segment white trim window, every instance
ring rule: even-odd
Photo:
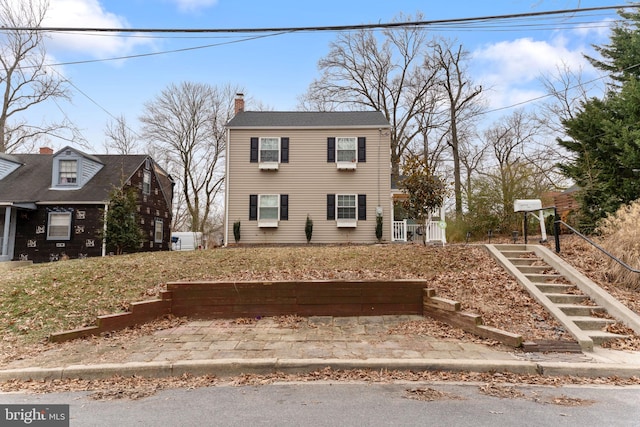
[[[48,219],[47,240],[70,240],[71,232],[71,228],[72,212],[50,212],[48,215]]]
[[[149,170],[144,170],[143,175],[143,183],[142,188],[144,196],[145,195],[150,195],[151,193],[151,171]]]
[[[278,163],[280,159],[280,137],[260,137],[259,142],[259,151],[260,155],[259,160],[261,162],[273,162]]]
[[[154,242],[157,243],[163,243],[163,226],[164,224],[162,219],[155,219],[154,232]]]
[[[357,158],[357,137],[336,137],[336,157],[338,162],[351,162],[355,163]]]
[[[78,165],[78,160],[59,160],[58,165],[58,185],[77,185]]]
[[[339,220],[343,219],[352,220],[356,220],[357,216],[356,215],[357,210],[356,199],[356,194],[350,194],[346,195],[342,194],[338,194],[336,204],[336,218]]]
[[[276,194],[270,195],[258,195],[258,223],[259,227],[277,227],[278,223],[280,206],[279,207],[280,196]]]
[[[354,194],[338,194],[336,197],[336,225],[339,227],[357,227],[357,196]]]

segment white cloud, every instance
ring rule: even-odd
[[[125,18],[105,10],[98,0],[50,0],[49,8],[44,22],[44,26],[63,27],[106,28],[126,28],[130,25]],[[73,51],[86,53],[96,58],[127,55],[138,45],[151,45],[153,41],[147,38],[125,37],[112,33],[55,33],[49,46],[54,50],[62,49],[66,52]]]
[[[541,96],[543,92],[538,83],[540,76],[544,74],[553,74],[562,63],[573,70],[587,70],[591,68],[583,55],[584,47],[568,48],[566,38],[558,36],[550,42],[535,40],[531,38],[523,38],[510,41],[504,41],[485,46],[473,52],[473,64],[474,74],[478,80],[476,81],[491,90],[490,100],[492,108],[496,108],[511,105]]]
[[[218,0],[170,0],[175,3],[180,11],[186,12],[190,12],[202,9],[213,6],[213,5],[217,4]]]

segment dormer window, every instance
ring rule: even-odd
[[[58,185],[77,185],[78,165],[78,160],[60,160],[59,163]]]

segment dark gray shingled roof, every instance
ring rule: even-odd
[[[251,127],[268,128],[272,127],[283,128],[290,128],[303,127],[312,128],[361,127],[373,127],[386,128],[390,126],[388,121],[382,112],[376,111],[356,111],[352,112],[348,111],[334,112],[294,112],[246,111],[239,113],[227,123],[227,128],[238,128]]]
[[[108,196],[113,186],[124,182],[138,169],[148,156],[144,155],[93,155],[89,157],[101,163],[105,166],[88,182],[82,188],[75,190],[51,190],[53,155],[37,154],[11,154],[12,159],[23,165],[0,181],[0,202],[18,203],[75,202],[99,202],[108,200]]]

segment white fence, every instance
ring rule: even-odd
[[[401,221],[393,221],[393,230],[392,241],[411,242],[423,242],[425,231],[426,233],[426,242],[437,242],[446,243],[446,223],[443,221],[431,221],[427,222],[426,226],[419,224],[409,224],[406,220]]]

